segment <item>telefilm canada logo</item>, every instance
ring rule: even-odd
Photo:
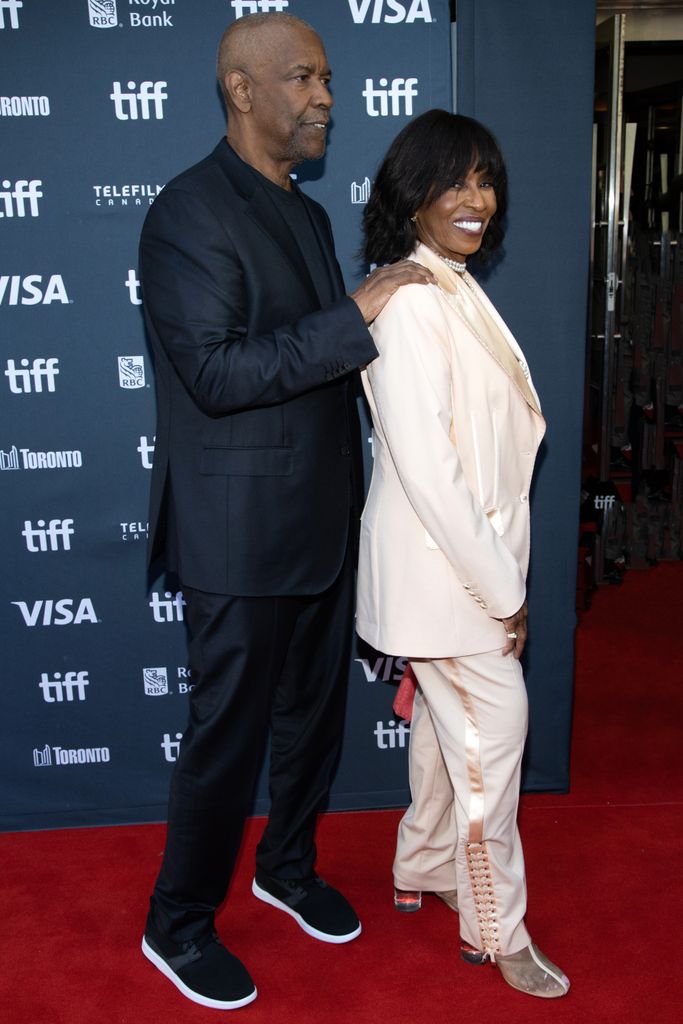
[[[0,0],[0,31],[6,28],[15,29],[19,29],[19,11],[25,4],[20,0]]]
[[[43,470],[81,468],[83,464],[82,452],[78,450],[44,451],[36,451],[26,448],[18,449],[15,444],[7,451],[0,449],[0,471],[35,470]]]
[[[4,208],[0,209],[0,218],[10,219],[15,218],[22,218],[29,216],[34,218],[39,216],[39,200],[44,197],[41,190],[42,180],[38,179],[17,179],[14,183],[8,179],[3,179],[0,195]]]
[[[25,275],[4,275],[0,276],[0,304],[12,306],[25,305],[49,305],[53,303],[69,304],[70,300],[62,277],[59,273],[47,276],[37,274]]]
[[[236,19],[252,14],[265,13],[281,13],[286,12],[289,5],[289,0],[230,0],[230,6],[234,9]]]
[[[354,23],[361,24],[368,22],[374,24],[385,23],[390,25],[402,23],[411,24],[417,21],[428,23],[434,21],[431,14],[429,0],[348,0],[350,10]]]
[[[143,683],[145,696],[157,696],[169,694],[168,673],[166,667],[151,667],[147,668],[143,668]]]
[[[134,390],[146,387],[144,357],[140,355],[138,356],[118,356],[118,363],[119,386],[125,390]]]
[[[110,184],[94,184],[92,188],[95,196],[95,206],[100,207],[138,207],[151,205],[163,188],[161,184],[138,183]]]
[[[33,763],[35,767],[45,767],[105,763],[109,763],[111,759],[110,749],[106,747],[76,748],[66,748],[59,746],[51,746],[47,744],[41,749],[33,748]]]
[[[48,96],[42,95],[40,96],[0,96],[0,117],[50,117],[50,104]]]
[[[140,521],[122,522],[119,525],[121,529],[121,540],[124,542],[134,542],[146,539],[148,534],[148,523]]]

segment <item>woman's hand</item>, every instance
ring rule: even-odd
[[[508,638],[505,646],[502,652],[504,656],[513,653],[515,658],[519,660],[525,645],[528,631],[527,628],[527,603],[526,601],[515,615],[501,620],[505,628]]]

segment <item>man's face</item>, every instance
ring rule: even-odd
[[[304,161],[321,157],[325,151],[327,132],[333,100],[328,88],[331,74],[322,42],[312,30],[296,27],[287,27],[272,37],[261,61],[250,75],[252,128],[265,153],[273,160],[298,164]]]

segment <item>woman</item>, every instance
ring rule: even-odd
[[[485,258],[502,243],[507,174],[497,142],[481,124],[465,117],[434,109],[411,121],[393,142],[380,169],[365,214],[366,258],[380,265],[408,256],[433,272],[437,284],[401,287],[376,320],[371,331],[380,356],[362,374],[375,428],[373,477],[362,519],[356,629],[362,638],[384,653],[408,656],[417,681],[410,745],[411,804],[400,825],[394,869],[395,899],[398,909],[419,909],[422,891],[434,892],[459,909],[462,957],[473,963],[495,962],[509,985],[534,995],[550,999],[567,993],[569,979],[533,945],[524,923],[526,904],[523,856],[516,824],[521,760],[527,725],[527,700],[519,658],[526,638],[526,576],[529,554],[529,492],[534,460],[545,426],[522,353],[498,314],[466,269],[466,261],[476,254]]]

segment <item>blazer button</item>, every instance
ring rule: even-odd
[[[524,493],[520,495],[520,501],[525,504],[528,500],[528,494]]]
[[[346,445],[340,448],[340,454],[344,456],[348,456],[352,453],[351,452],[350,446]]]

